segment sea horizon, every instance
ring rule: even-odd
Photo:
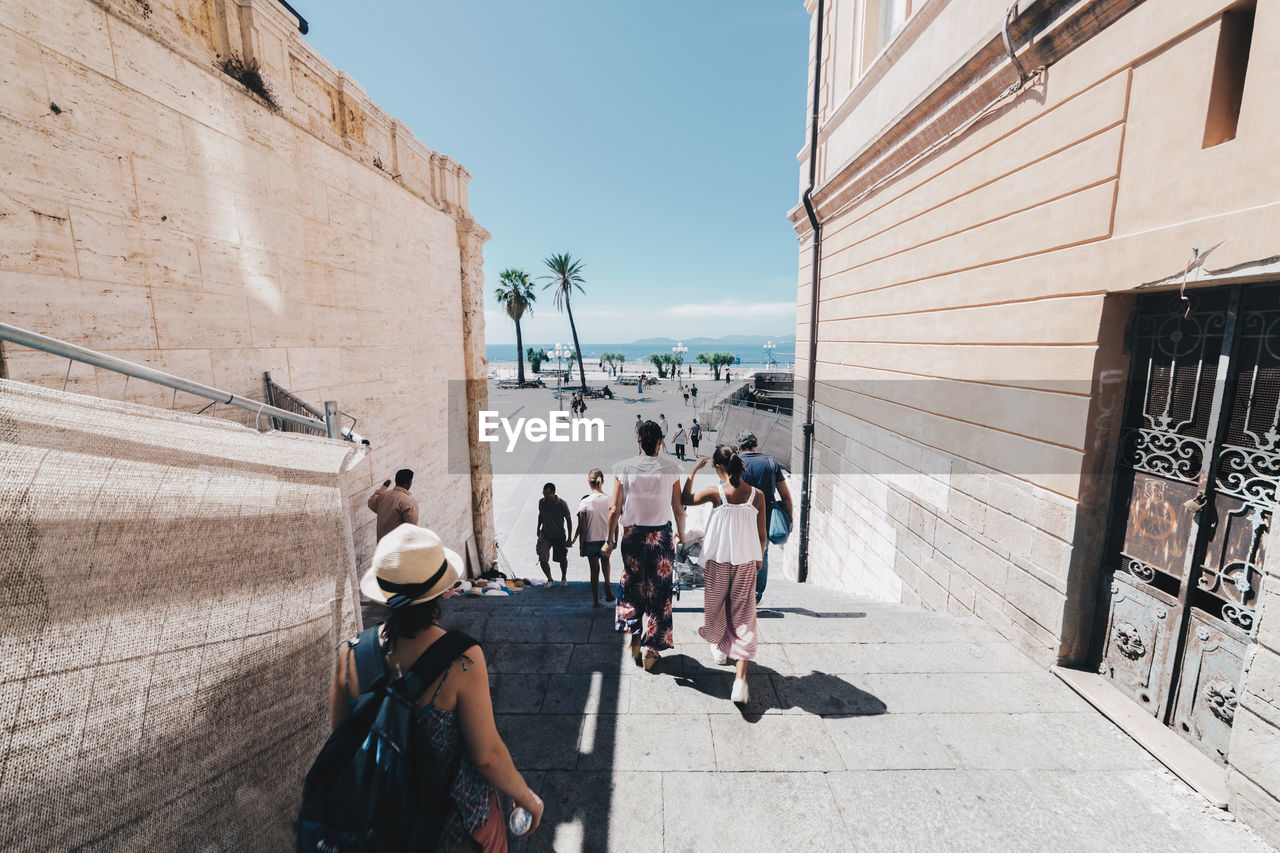
[[[593,361],[597,363],[604,352],[624,353],[628,365],[649,364],[651,354],[671,354],[671,347],[652,344],[583,343],[581,347],[584,361],[590,366]],[[768,361],[767,351],[760,345],[686,345],[688,351],[683,354],[683,363],[698,365],[697,358],[700,353],[726,352],[734,356],[740,364],[765,365]],[[486,344],[486,356],[490,364],[516,363],[516,344]],[[780,367],[786,367],[795,363],[795,342],[779,343],[772,352],[773,361]],[[540,346],[549,352],[555,344],[525,343],[525,349]]]

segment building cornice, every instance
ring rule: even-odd
[[[996,98],[1015,80],[1005,49],[999,25],[881,130],[819,185],[812,199],[821,220],[912,160],[934,143],[965,123]],[[1049,67],[1140,4],[1143,0],[1034,0],[1008,27],[1013,45],[1027,45],[1018,55],[1025,68]],[[798,234],[807,235],[810,229],[803,207],[797,206],[787,214]],[[827,121],[821,131],[835,130],[833,121]]]

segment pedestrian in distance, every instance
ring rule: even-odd
[[[553,580],[548,559],[553,559],[560,564],[561,572],[560,586],[567,586],[567,549],[572,530],[572,517],[567,503],[556,495],[556,486],[548,481],[543,488],[543,495],[538,504],[538,511],[536,551],[540,567],[546,577],[546,586],[552,586]]]
[[[690,393],[693,403],[696,408],[697,394],[697,388],[696,384],[691,384],[690,389]]]
[[[687,407],[690,402],[690,394],[687,390],[683,392],[683,397],[684,403]]]
[[[689,431],[689,437],[693,454],[697,457],[701,435],[701,427],[695,416]]]
[[[602,554],[607,557],[620,545],[623,559],[615,616],[616,631],[629,635],[628,648],[634,661],[649,671],[659,661],[661,651],[673,647],[672,598],[675,542],[684,540],[684,512],[681,500],[679,468],[675,462],[660,455],[661,429],[654,421],[646,421],[641,428],[638,440],[640,454],[615,465],[607,538]]]
[[[387,491],[393,482],[388,479],[368,498],[367,505],[376,515],[376,542],[380,540],[402,523],[417,524],[418,518],[418,504],[410,494],[414,473],[409,469],[399,469],[395,475],[395,487]]]
[[[765,545],[762,557],[762,564],[756,578],[756,604],[761,601],[768,579],[768,543],[784,544],[790,532],[793,515],[792,497],[781,466],[775,459],[757,451],[758,441],[754,433],[744,432],[737,437],[737,450],[745,468],[744,479],[764,495],[766,520],[769,538]]]
[[[459,578],[464,565],[460,555],[445,547],[434,531],[404,523],[381,540],[360,585],[365,597],[388,606],[386,621],[341,645],[329,695],[335,740],[342,738],[341,725],[368,724],[366,704],[390,679],[421,674],[403,754],[414,764],[410,778],[419,778],[442,802],[423,802],[417,810],[443,816],[438,839],[430,850],[507,852],[507,828],[498,794],[505,793],[532,816],[532,832],[540,823],[544,805],[517,770],[494,722],[486,658],[477,641],[459,632],[447,632],[437,625],[441,597]]]
[[[683,462],[685,459],[685,448],[687,435],[682,424],[678,424],[676,433],[673,438],[673,442],[675,450],[675,456]]]
[[[759,490],[745,482],[743,462],[730,445],[720,445],[712,456],[699,459],[683,486],[682,501],[686,507],[710,502],[713,507],[702,541],[701,562],[704,575],[704,624],[698,631],[699,636],[710,644],[712,657],[720,666],[735,660],[736,672],[730,701],[744,704],[748,702],[747,662],[755,658],[758,640],[755,592],[756,573],[760,566],[767,536],[764,498]],[[693,481],[698,471],[710,462],[720,480],[717,485],[693,493]]]
[[[638,414],[637,413],[634,428],[635,435],[638,440],[641,427],[643,423],[642,415]]]
[[[582,499],[578,507],[578,525],[574,535],[580,546],[580,555],[587,559],[590,569],[590,578],[593,608],[601,607],[598,582],[602,573],[604,583],[605,603],[614,602],[614,597],[610,577],[610,559],[602,552],[608,533],[608,513],[610,498],[603,492],[604,474],[600,469],[592,469],[588,475],[589,494]]]
[[[666,439],[669,429],[669,425],[665,418],[665,415],[660,413],[658,424],[661,431],[661,451],[665,454],[667,451]]]

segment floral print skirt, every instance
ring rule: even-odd
[[[623,567],[616,604],[615,628],[620,632],[640,635],[642,647],[656,651],[673,648],[672,598],[675,552],[671,523],[660,526],[629,526],[624,528],[621,544]]]

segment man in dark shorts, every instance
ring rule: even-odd
[[[553,583],[549,560],[553,558],[561,566],[561,586],[567,585],[567,544],[572,532],[572,517],[567,503],[556,495],[555,484],[546,482],[543,489],[543,498],[539,500],[538,507],[537,538],[536,551],[540,567],[546,576],[548,587]]]
[[[689,437],[692,449],[693,457],[697,458],[700,439],[701,437],[701,427],[695,417],[689,431]]]
[[[776,460],[757,451],[758,440],[754,434],[748,432],[739,435],[737,441],[739,456],[744,465],[743,480],[760,490],[765,499],[766,527],[768,527],[775,504],[780,502],[789,520],[793,517],[792,499],[782,468]],[[756,600],[758,605],[768,582],[768,542],[766,542],[761,566],[756,576]]]

